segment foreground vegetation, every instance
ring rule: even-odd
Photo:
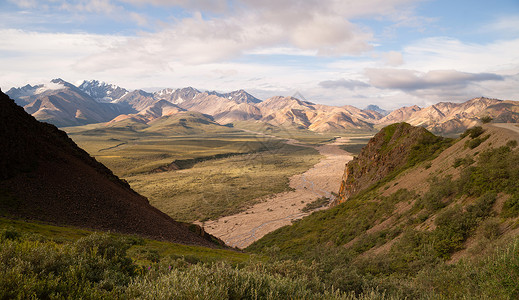
[[[287,268],[267,263],[265,257],[254,257],[238,252],[183,245],[147,240],[138,237],[104,233],[94,233],[84,230],[11,220],[0,218],[0,299],[26,298],[45,299],[77,298],[102,299],[283,299],[294,297],[300,299],[327,299],[336,298],[349,299],[348,295],[335,291],[308,274],[292,274],[286,277],[284,271],[296,272],[297,265],[289,263]]]
[[[452,264],[439,263],[432,267],[423,269],[411,277],[394,276],[383,280],[368,273],[359,273],[358,265],[352,266],[350,261],[342,261],[339,265],[333,256],[324,256],[322,260],[305,261],[290,259],[281,259],[277,256],[251,256],[226,250],[206,249],[192,246],[187,255],[179,253],[185,246],[162,242],[155,242],[136,237],[78,230],[76,237],[54,239],[63,229],[54,226],[2,220],[0,232],[0,299],[61,299],[65,298],[110,299],[399,299],[404,297],[429,299],[478,298],[507,299],[516,298],[519,294],[519,240],[515,240],[478,259],[465,260]],[[156,243],[161,243],[162,251],[157,250]],[[68,233],[76,231],[68,227]]]

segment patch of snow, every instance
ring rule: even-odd
[[[62,84],[49,82],[42,85],[42,86],[35,90],[34,94],[40,94],[50,90],[57,90],[65,88],[64,84],[63,86]]]

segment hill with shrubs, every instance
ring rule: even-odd
[[[281,228],[267,235],[246,249],[251,252],[267,254],[282,259],[301,259],[309,263],[317,264],[324,281],[337,288],[362,293],[378,290],[397,297],[424,298],[480,298],[509,299],[519,297],[519,254],[517,250],[519,227],[519,135],[515,132],[488,124],[471,128],[455,140],[440,138],[404,123],[389,125],[380,131],[346,168],[341,203],[327,210],[319,211],[286,227]],[[372,180],[380,171],[386,176]]]

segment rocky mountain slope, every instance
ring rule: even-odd
[[[2,215],[43,221],[61,225],[66,225],[103,230],[111,230],[125,233],[136,234],[180,243],[201,245],[214,247],[213,238],[194,225],[190,226],[199,233],[192,232],[186,224],[178,223],[149,204],[147,199],[133,191],[126,182],[122,181],[108,169],[77,146],[66,134],[52,125],[39,122],[14,103],[8,96],[0,92],[0,140],[3,146],[0,150],[0,211]]]
[[[433,155],[439,148],[441,149],[442,142],[449,142],[439,137],[435,136],[424,128],[412,126],[407,123],[396,123],[383,128],[380,132],[376,134],[353,160],[346,165],[343,178],[335,205],[341,203],[350,197],[378,182],[392,173],[398,172],[399,170],[419,161],[427,158],[427,155]]]
[[[384,116],[388,115],[391,111],[388,111],[383,109],[376,105],[369,105],[363,110],[366,110],[376,112]]]
[[[194,111],[213,116],[214,119],[221,124],[226,124],[234,121],[251,120],[255,120],[261,117],[260,109],[251,103],[245,102],[239,98],[237,99],[239,100],[220,97],[220,96],[205,92],[197,95],[192,99],[183,101],[179,106],[189,111]]]
[[[279,97],[270,98],[257,105],[261,110],[263,116],[261,121],[275,125],[285,125],[296,126],[318,132],[324,132],[357,129],[372,130],[372,125],[368,121],[382,117],[376,112],[363,111],[351,106],[336,107],[316,104],[291,97]]]
[[[98,80],[88,80],[90,81],[85,80],[77,87],[81,90],[96,100],[100,102],[114,102],[116,101],[128,93],[130,92],[125,89],[115,85],[97,81]]]
[[[177,105],[172,103],[165,100],[160,100],[156,102],[143,109],[139,112],[134,114],[121,114],[106,124],[108,125],[118,123],[125,120],[130,120],[141,123],[146,124],[155,119],[169,116],[183,112],[187,111],[181,108]]]
[[[18,89],[14,88],[10,89],[7,93],[11,95],[18,105],[23,106],[25,110],[39,120],[51,123],[57,126],[74,126],[92,123],[106,122],[121,114],[130,112],[128,107],[106,103],[100,103],[78,88],[71,84],[60,79],[55,79],[48,83],[34,86],[28,85]]]
[[[239,91],[235,91],[227,93],[219,93],[215,91],[211,91],[207,93],[210,95],[215,95],[222,98],[226,98],[235,102],[240,103],[259,103],[262,101],[243,90],[237,90]]]
[[[168,88],[158,91],[153,94],[156,99],[163,99],[175,104],[179,104],[185,101],[191,100],[202,92],[199,91],[191,87],[186,87],[188,88],[174,89]]]

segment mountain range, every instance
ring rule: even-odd
[[[477,124],[482,117],[489,116],[500,122],[519,122],[519,101],[491,99],[482,97],[472,99],[462,103],[442,102],[423,108],[417,106],[403,107],[390,112],[382,109],[375,105],[368,105],[364,110],[351,106],[332,106],[313,103],[299,98],[278,96],[261,101],[243,90],[224,93],[213,91],[200,91],[191,87],[176,89],[168,88],[152,93],[141,90],[130,91],[120,87],[95,80],[84,81],[77,87],[61,79],[54,79],[49,83],[11,89],[6,93],[28,112],[39,120],[51,123],[57,126],[72,126],[104,122],[112,123],[130,119],[137,122],[146,123],[162,117],[186,111],[197,112],[211,116],[215,121],[223,125],[240,121],[263,122],[278,126],[291,126],[318,132],[373,131],[377,128],[397,122],[407,122],[412,125],[424,127],[435,134],[450,135],[461,133],[466,129]]]

